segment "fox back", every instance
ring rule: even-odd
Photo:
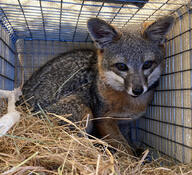
[[[50,106],[57,102],[62,98],[70,96],[76,94],[82,98],[86,104],[90,103],[89,89],[92,83],[95,76],[95,66],[97,58],[95,52],[87,49],[83,50],[74,50],[60,55],[52,59],[35,72],[32,75],[25,83],[22,89],[23,94],[25,99],[30,104],[34,111],[38,111],[40,106],[41,108],[46,109]],[[64,108],[62,111],[57,111],[58,114],[63,114],[65,110]]]

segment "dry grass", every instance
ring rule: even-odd
[[[71,132],[68,126],[57,126],[56,121],[62,116],[58,116],[51,114],[46,114],[50,121],[33,116],[28,112],[21,111],[22,114],[20,122],[13,127],[6,136],[0,138],[0,173],[4,175],[14,175],[37,174],[41,175],[48,174],[52,175],[53,174],[77,174],[86,175],[90,174],[95,175],[121,175],[172,175],[177,174],[188,175],[192,175],[192,164],[185,165],[181,164],[165,167],[160,166],[160,164],[163,159],[155,160],[149,163],[145,163],[145,158],[149,152],[147,150],[140,159],[132,157],[122,151],[118,151],[114,154],[110,153],[108,145],[103,141],[95,138],[88,138],[84,130],[79,128],[74,124],[72,122],[76,129]],[[63,117],[64,120],[68,122],[65,118]]]

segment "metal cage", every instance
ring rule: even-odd
[[[26,80],[40,66],[57,54],[76,48],[89,47],[94,47],[86,28],[86,21],[91,17],[99,17],[120,28],[126,27],[128,24],[150,22],[161,16],[171,14],[176,16],[176,21],[172,31],[169,34],[166,44],[166,57],[165,55],[166,68],[164,74],[161,76],[160,85],[156,91],[152,104],[150,105],[146,116],[134,123],[131,130],[132,140],[142,143],[176,159],[182,162],[190,162],[192,158],[192,63],[192,2],[188,0],[142,0],[61,0],[0,0],[0,89],[12,89],[16,86],[20,85],[22,77]],[[22,76],[21,69],[25,70]]]

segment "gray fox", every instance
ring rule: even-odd
[[[155,88],[163,70],[163,64],[165,36],[172,26],[174,21],[174,17],[168,16],[157,20],[157,21],[144,27],[136,25],[131,25],[123,29],[119,30],[114,27],[103,20],[98,18],[92,18],[88,20],[87,24],[90,35],[97,47],[97,53],[92,50],[75,50],[56,57],[49,61],[42,67],[32,75],[30,79],[26,81],[22,89],[25,99],[31,99],[27,102],[33,107],[35,111],[39,110],[40,105],[44,110],[61,115],[68,114],[72,114],[69,120],[76,121],[80,121],[88,116],[90,121],[87,127],[87,132],[91,132],[93,127],[91,120],[94,118],[96,127],[100,135],[106,139],[114,147],[118,147],[120,143],[125,145],[130,153],[132,152],[128,145],[126,140],[121,133],[117,123],[118,120],[123,118],[136,119],[144,115],[148,105],[152,100]]]

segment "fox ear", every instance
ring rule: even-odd
[[[88,30],[92,39],[94,40],[96,44],[99,49],[102,49],[109,44],[116,41],[120,38],[120,33],[119,35],[115,28],[103,20],[102,20],[98,18],[92,18],[88,20],[87,24]]]
[[[166,38],[165,37],[165,36],[171,29],[173,25],[174,21],[174,17],[170,16],[162,18],[159,19],[155,22],[148,26],[146,30],[145,28],[144,35],[144,37],[150,40],[158,42],[159,44],[163,44],[164,43]]]

